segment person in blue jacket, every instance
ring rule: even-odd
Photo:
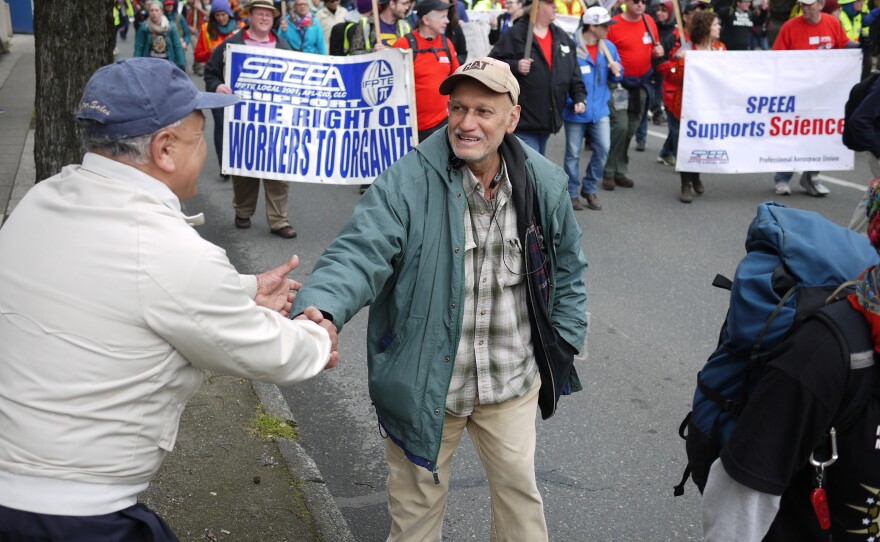
[[[323,33],[320,24],[310,15],[309,0],[294,0],[292,12],[283,19],[280,26],[281,35],[291,46],[293,50],[307,53],[323,55],[327,54]]]
[[[596,186],[602,176],[611,143],[609,101],[611,96],[608,83],[622,80],[623,70],[617,50],[613,43],[603,39],[608,31],[608,26],[615,23],[605,8],[593,6],[582,15],[582,26],[573,36],[577,46],[576,54],[582,78],[587,90],[586,107],[582,113],[575,113],[573,101],[569,97],[563,110],[566,140],[566,150],[563,167],[568,177],[568,190],[574,210],[583,210],[579,195],[585,197],[587,209],[601,210],[602,206],[596,193]],[[582,181],[579,178],[579,161],[581,144],[588,130],[593,153]],[[609,61],[602,49],[607,51],[613,61]]]

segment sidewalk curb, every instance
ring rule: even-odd
[[[292,476],[297,483],[320,540],[327,542],[356,542],[345,520],[328,489],[327,485],[314,461],[295,440],[278,438],[278,444],[286,465]],[[287,420],[294,420],[293,415],[279,389],[276,385],[253,381],[252,385],[260,402],[268,414]]]
[[[0,224],[4,223],[16,206],[30,189],[34,186],[36,177],[34,153],[34,147],[35,129],[29,129],[16,174],[9,200],[6,204],[3,215],[0,218]]]

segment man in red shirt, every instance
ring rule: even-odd
[[[645,16],[646,0],[625,0],[625,11],[614,17],[615,25],[610,27],[607,38],[617,47],[625,73],[622,85],[629,90],[629,104],[627,110],[617,110],[611,105],[611,146],[601,185],[605,190],[614,190],[615,186],[628,187],[634,186],[634,182],[626,176],[628,169],[628,147],[637,129],[647,104],[648,88],[648,79],[653,72],[651,60],[663,56],[663,48],[658,41],[658,30],[652,18]]]
[[[459,65],[453,43],[445,38],[445,31],[449,21],[447,13],[451,5],[438,0],[422,0],[416,10],[418,29],[397,39],[393,46],[402,49],[411,49],[411,38],[415,43],[415,51],[413,61],[418,131],[418,137],[420,142],[447,124],[447,111],[448,95],[441,95],[439,91],[440,83],[457,69]]]
[[[850,40],[846,35],[839,20],[832,16],[822,12],[825,0],[799,0],[802,15],[789,20],[781,28],[773,44],[772,50],[793,50],[834,49],[858,47],[858,43]],[[799,183],[810,196],[821,197],[831,192],[817,177],[818,171],[803,171]],[[775,173],[775,191],[777,195],[791,195],[790,181],[794,172],[788,171]]]

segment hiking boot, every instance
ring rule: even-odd
[[[699,174],[695,174],[695,176],[691,179],[692,191],[698,195],[702,195],[705,190],[704,186],[699,177]]]
[[[606,190],[613,191],[615,188],[615,182],[613,178],[604,176],[603,175],[601,183],[602,188]]]
[[[809,195],[815,197],[823,197],[831,192],[818,179],[814,179],[812,173],[806,172],[802,172],[800,180],[800,184]]]
[[[646,141],[643,141],[637,140],[635,150],[640,152],[644,152],[646,149]]]
[[[775,184],[775,191],[776,195],[791,195],[791,189],[788,181],[777,181]]]
[[[601,210],[602,206],[599,200],[597,195],[594,193],[584,195],[586,202],[586,207],[591,210]]]
[[[632,188],[634,185],[634,181],[624,176],[625,177],[614,178],[613,182],[615,185],[626,188]]]
[[[675,156],[672,155],[668,156],[658,156],[657,162],[665,165],[674,167],[676,165],[676,161]]]
[[[573,210],[579,211],[584,209],[579,197],[572,197],[571,200]]]
[[[681,194],[679,199],[683,203],[691,203],[693,200],[691,192],[691,183],[687,180],[682,179],[681,184]]]

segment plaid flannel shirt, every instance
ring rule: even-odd
[[[462,328],[445,406],[448,413],[455,416],[466,416],[472,413],[475,404],[497,404],[525,395],[538,383],[538,370],[534,356],[528,313],[527,278],[524,274],[523,251],[517,232],[515,208],[512,201],[512,186],[502,165],[502,178],[493,202],[484,198],[484,188],[467,167],[462,168],[464,173],[464,188],[467,199],[464,216],[465,243],[464,272],[465,277]]]

